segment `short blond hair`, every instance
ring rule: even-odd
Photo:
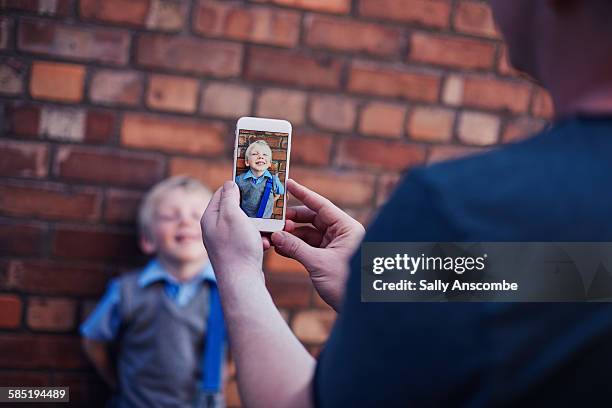
[[[264,140],[257,140],[253,142],[252,142],[247,148],[245,152],[245,160],[248,160],[248,157],[252,149],[256,147],[260,147],[265,149],[269,152],[270,160],[272,159],[272,151],[268,143]]]
[[[209,188],[196,179],[188,176],[181,175],[168,178],[158,183],[150,189],[143,199],[140,206],[138,214],[138,227],[140,235],[146,235],[150,233],[150,226],[158,204],[161,199],[172,191],[180,189],[189,192],[201,193],[210,197],[213,193]]]

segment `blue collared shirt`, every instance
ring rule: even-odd
[[[272,175],[267,169],[260,177],[256,177],[251,171],[249,168],[249,170],[236,177],[236,182],[240,179],[244,180],[251,179],[254,185],[257,185],[264,181],[267,177],[273,180],[273,194],[281,195],[284,194],[284,187],[277,175]]]
[[[202,284],[206,281],[216,282],[212,266],[209,262],[194,278],[186,282],[181,282],[165,270],[157,260],[151,260],[140,274],[138,281],[139,287],[145,287],[159,281],[164,282],[164,293],[179,307],[185,306],[196,295]],[[120,324],[120,314],[119,310],[120,298],[120,285],[118,279],[114,279],[109,282],[106,292],[94,310],[80,328],[81,335],[89,339],[108,342],[116,339]]]

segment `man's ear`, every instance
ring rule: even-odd
[[[156,251],[156,245],[153,239],[149,238],[147,233],[142,233],[140,236],[139,242],[141,250],[147,255],[153,255]]]

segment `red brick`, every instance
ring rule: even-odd
[[[18,95],[23,93],[25,77],[27,71],[26,66],[22,61],[12,58],[0,58],[0,94],[11,95]]]
[[[43,252],[43,246],[46,240],[46,229],[43,225],[36,223],[11,222],[0,218],[0,253],[4,255],[29,256],[40,256]]]
[[[47,99],[65,102],[79,102],[83,96],[85,73],[85,68],[79,65],[41,62],[33,62],[30,84],[30,92],[33,97],[39,99]]]
[[[58,149],[54,166],[54,174],[64,179],[98,183],[108,183],[120,186],[128,186],[148,188],[163,178],[163,159],[158,155],[103,149],[95,149],[80,147],[65,146]]]
[[[115,122],[115,113],[111,111],[95,110],[88,110],[85,119],[85,133],[84,140],[93,143],[105,143],[111,140],[114,132]]]
[[[152,0],[146,23],[147,28],[164,31],[180,31],[186,24],[187,14],[190,2],[186,0]]]
[[[309,310],[305,311],[301,311],[294,316],[292,323],[292,328],[296,336],[303,342],[316,344],[324,342],[327,338],[335,321],[336,315],[333,311],[327,310]]]
[[[483,146],[495,144],[498,141],[500,125],[500,120],[497,116],[475,112],[462,112],[459,119],[457,134],[460,140],[465,143]]]
[[[22,181],[18,184],[14,183],[0,185],[0,213],[16,216],[33,217],[56,220],[94,220],[99,219],[101,195],[96,189],[71,187],[67,188],[57,184],[45,183],[26,183]]]
[[[90,227],[64,226],[56,227],[54,238],[51,245],[53,255],[63,259],[82,260],[95,260],[111,262],[115,262],[123,260],[134,260],[139,258],[141,254],[137,245],[137,238],[135,234],[131,232],[102,230]]]
[[[122,145],[144,149],[154,149],[217,156],[225,151],[227,134],[226,127],[222,123],[169,117],[135,114],[125,114],[122,127],[121,139]]]
[[[41,178],[47,175],[48,162],[49,158],[48,149],[46,145],[6,140],[0,140],[0,156],[4,158],[0,162],[0,176],[13,177],[30,177]]]
[[[37,297],[31,297],[28,302],[27,315],[27,323],[30,328],[35,330],[56,331],[66,331],[72,329],[75,323],[76,305],[73,300],[65,299]]]
[[[447,145],[443,146],[433,146],[430,150],[430,154],[428,158],[428,164],[436,163],[453,159],[457,159],[476,154],[485,150],[485,149],[471,147],[451,145]]]
[[[113,30],[99,28],[91,29],[59,24],[46,20],[22,20],[19,25],[18,46],[20,50],[35,53],[80,60],[88,60],[112,64],[126,64],[129,58],[130,37],[128,32],[124,30],[112,29]]]
[[[22,136],[29,138],[38,138],[41,111],[38,106],[20,103],[16,103],[6,107],[5,116],[7,124],[7,132]]]
[[[400,50],[401,34],[399,29],[387,27],[379,24],[358,22],[341,18],[318,15],[306,17],[305,27],[306,31],[305,43],[308,47],[353,52],[362,52],[382,56],[393,56]]]
[[[349,132],[353,130],[355,123],[357,114],[355,101],[342,97],[327,95],[318,95],[311,98],[310,115],[310,119],[315,125],[328,130],[343,132]]]
[[[28,12],[43,15],[64,17],[71,14],[71,0],[56,0],[52,1],[40,0],[4,0],[0,5],[0,10],[7,10]]]
[[[97,70],[92,76],[89,91],[89,97],[92,102],[113,105],[115,104],[120,105],[133,106],[137,105],[142,94],[143,86],[142,80],[138,72],[130,71],[102,70]]]
[[[7,49],[12,43],[12,34],[13,20],[7,17],[0,16],[0,49]]]
[[[494,43],[475,39],[456,37],[418,32],[416,32],[411,35],[410,44],[409,59],[412,61],[455,68],[474,69],[488,69],[492,67],[494,62],[496,48]]]
[[[63,369],[73,369],[86,368],[88,364],[84,356],[80,351],[80,338],[76,336],[41,335],[21,334],[13,334],[5,333],[0,335],[0,349],[4,351],[0,355],[0,366],[7,368],[40,368]]]
[[[288,47],[296,46],[299,38],[300,22],[300,16],[297,12],[263,7],[246,7],[242,5],[216,1],[200,2],[195,16],[194,28],[197,32],[207,36],[222,37],[243,41]]]
[[[502,110],[508,110],[514,113],[522,113],[527,111],[531,92],[531,86],[525,82],[507,81],[503,81],[491,78],[470,76],[465,78],[462,96],[462,104],[465,106],[487,109]]]
[[[552,119],[554,115],[554,109],[553,102],[548,92],[541,88],[537,88],[535,91],[532,104],[532,114],[539,118],[548,119]]]
[[[11,295],[0,295],[0,328],[7,329],[15,328],[19,326],[21,322],[22,310],[22,303],[18,296]]]
[[[545,121],[528,117],[520,117],[511,120],[507,123],[503,133],[502,140],[504,142],[512,142],[521,140],[536,134],[545,128],[546,123]]]
[[[33,294],[97,297],[104,292],[108,276],[102,268],[94,266],[73,265],[60,262],[40,260],[9,261],[8,272],[5,279],[0,280],[0,285],[7,288]]]
[[[424,150],[421,146],[404,144],[395,142],[391,143],[387,142],[362,139],[348,138],[341,140],[338,147],[337,160],[338,164],[369,169],[377,169],[401,171],[424,162],[425,156]]]
[[[190,78],[166,75],[155,74],[150,76],[147,97],[147,104],[150,108],[187,113],[191,113],[195,112],[196,108],[199,86],[198,80]]]
[[[207,40],[178,36],[170,36],[151,34],[143,34],[138,38],[136,58],[138,63],[145,67],[159,68],[182,72],[210,75],[221,77],[235,77],[240,74],[243,49],[242,45],[238,44],[213,40]]]
[[[51,383],[53,387],[61,386],[70,388],[70,404],[74,406],[83,407],[95,407],[100,405],[100,402],[108,400],[108,388],[97,374],[84,372],[74,372],[67,371],[63,372],[55,372],[51,378]]]
[[[348,86],[348,91],[357,93],[400,98],[410,100],[415,100],[433,102],[437,101],[441,79],[439,75],[412,72],[383,67],[375,64],[360,62],[352,65],[350,70]]]
[[[307,94],[303,92],[271,88],[267,88],[262,91],[257,101],[257,116],[262,117],[284,119],[290,121],[294,126],[303,124],[305,119],[305,113],[307,98]]]
[[[232,179],[232,172],[233,162],[227,161],[206,161],[199,159],[191,159],[175,157],[170,160],[169,169],[170,176],[181,175],[188,175],[197,179],[207,186],[212,190],[215,190],[219,187],[226,181]]]
[[[493,38],[497,38],[498,36],[491,10],[488,4],[480,2],[468,0],[463,0],[458,3],[454,18],[454,28],[459,32]]]
[[[83,19],[90,20],[95,20],[121,24],[126,24],[144,27],[146,21],[150,0],[80,0],[80,15]]]
[[[274,249],[266,252],[264,263],[264,272],[274,273],[295,274],[299,275],[308,276],[308,272],[306,270],[303,265],[293,259],[287,258],[276,253]]]
[[[404,126],[404,122],[406,114],[406,107],[402,105],[378,102],[370,102],[362,109],[360,119],[359,129],[360,133],[373,136],[377,136],[391,138],[397,138],[401,137]]]
[[[104,204],[104,220],[113,223],[122,223],[135,224],[139,207],[143,197],[143,194],[139,192],[113,189],[106,190],[106,198]]]
[[[348,13],[351,9],[351,0],[256,0],[254,1],[265,3],[271,3],[283,6],[293,7],[308,10],[320,12],[339,13],[343,14]]]
[[[414,140],[428,142],[443,142],[448,141],[452,138],[455,115],[453,111],[445,109],[432,107],[415,107],[410,114],[407,125],[407,132],[410,138]]]
[[[497,65],[497,69],[499,73],[503,75],[514,76],[519,76],[522,74],[514,68],[511,64],[509,60],[508,51],[506,46],[502,46],[501,49],[499,60]]]
[[[380,176],[378,180],[377,187],[377,200],[376,205],[380,206],[386,202],[396,188],[401,178],[400,174],[392,173],[387,173]]]
[[[9,371],[0,371],[0,386],[14,386],[16,385],[28,387],[45,387],[50,385],[49,380],[49,374],[46,372],[33,372],[25,371],[11,370]]]
[[[257,81],[266,81],[284,84],[329,89],[338,89],[340,85],[340,79],[342,63],[329,57],[315,57],[299,54],[295,52],[263,48],[251,48],[245,75],[248,80]]]
[[[206,86],[203,92],[201,107],[201,112],[207,114],[224,118],[230,118],[235,119],[242,116],[249,116],[251,112],[251,108],[253,97],[253,93],[251,89],[240,85],[220,82],[209,82]]]
[[[308,306],[310,299],[311,282],[309,278],[305,276],[301,276],[293,274],[268,274],[266,277],[266,285],[277,307],[292,308],[300,308]]]
[[[309,131],[297,130],[292,134],[291,163],[298,163],[316,166],[323,166],[329,164],[332,145],[332,139],[331,135]]]
[[[451,9],[451,2],[448,0],[361,0],[359,4],[359,11],[362,16],[386,19],[390,20],[440,28],[448,26]]]
[[[300,183],[317,192],[340,206],[355,207],[365,206],[371,204],[374,192],[374,179],[371,173],[324,170],[317,170],[294,166],[291,170],[291,177]]]
[[[227,381],[224,387],[224,393],[225,401],[228,407],[232,408],[233,407],[241,407],[242,405],[238,388],[237,381],[234,379]]]

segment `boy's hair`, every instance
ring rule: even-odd
[[[268,150],[270,158],[271,161],[272,157],[272,152],[270,147],[266,141],[262,140],[257,140],[253,142],[247,147],[247,148],[245,152],[245,159],[249,160],[248,159],[248,157],[252,149],[256,147],[260,147]]]
[[[150,233],[149,228],[155,213],[158,203],[162,197],[174,190],[181,189],[190,192],[197,192],[212,196],[212,191],[199,181],[189,176],[174,176],[162,181],[158,183],[150,189],[143,199],[139,209],[138,218],[138,223],[139,233],[144,236]]]

